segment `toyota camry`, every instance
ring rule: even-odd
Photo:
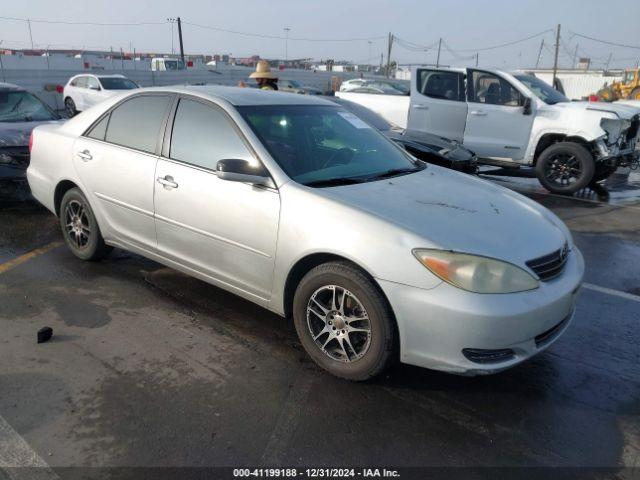
[[[58,217],[67,246],[80,260],[102,259],[114,247],[129,250],[196,277],[291,319],[307,353],[321,367],[340,377],[361,381],[379,374],[395,361],[467,375],[498,372],[523,361],[550,346],[569,326],[584,270],[583,259],[565,225],[551,212],[519,194],[479,179],[419,161],[357,116],[334,103],[317,97],[228,87],[191,87],[138,89],[109,99],[62,125],[44,125],[33,130],[28,180],[34,196]]]

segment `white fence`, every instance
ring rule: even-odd
[[[100,65],[91,63],[94,68],[84,69],[85,60],[53,55],[49,57],[9,56],[0,54],[0,82],[7,82],[19,85],[38,95],[53,108],[59,110],[64,108],[62,95],[56,92],[56,87],[65,85],[70,77],[82,73],[111,74],[124,74],[143,87],[156,86],[198,84],[238,85],[239,81],[253,83],[249,76],[253,69],[248,67],[221,65],[211,70],[201,67],[178,71],[151,71],[149,61],[113,60],[113,69],[111,60],[100,58]],[[277,71],[280,78],[300,81],[304,85],[327,91],[332,91],[332,76],[344,80],[357,77],[360,73],[333,72],[291,69]],[[47,68],[47,58],[50,62]]]

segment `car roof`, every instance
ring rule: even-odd
[[[212,85],[205,86],[157,87],[146,88],[135,91],[137,92],[146,91],[168,91],[178,93],[192,94],[206,98],[210,98],[215,100],[222,99],[235,106],[279,105],[316,105],[335,106],[335,103],[317,96],[299,95],[300,94],[272,91],[268,91],[252,88],[247,88]]]
[[[19,91],[26,91],[24,88],[14,84],[4,82],[0,82],[0,90]]]

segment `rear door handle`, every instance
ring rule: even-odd
[[[488,114],[484,111],[470,111],[471,115],[478,116],[485,116]]]
[[[178,185],[174,180],[172,176],[167,175],[164,177],[159,177],[157,178],[157,182],[164,186],[167,189],[171,189],[178,188]]]
[[[416,104],[412,107],[415,109],[419,109],[428,110],[429,108],[429,106],[428,105],[420,104]]]
[[[89,161],[93,158],[90,152],[90,151],[85,149],[85,150],[77,152],[77,156],[83,160],[85,161]]]

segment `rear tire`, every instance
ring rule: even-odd
[[[71,118],[78,114],[75,103],[71,97],[67,97],[64,102],[65,106],[65,110],[70,119]]]
[[[636,100],[640,100],[640,87],[636,87],[631,93],[629,96],[629,99]]]
[[[93,212],[86,198],[78,188],[72,188],[65,193],[61,202],[59,220],[65,242],[75,256],[83,260],[94,261],[102,259],[111,252],[112,247],[105,244]]]
[[[592,155],[584,146],[571,142],[558,142],[545,149],[538,158],[535,168],[536,174],[541,184],[552,193],[563,194],[572,194],[588,185],[593,179],[595,168],[595,163]]]
[[[296,289],[293,305],[293,313],[296,330],[302,345],[311,358],[322,368],[334,375],[348,380],[363,381],[376,376],[388,368],[396,358],[397,329],[392,311],[381,291],[363,272],[347,262],[332,262],[317,266],[305,275]]]

